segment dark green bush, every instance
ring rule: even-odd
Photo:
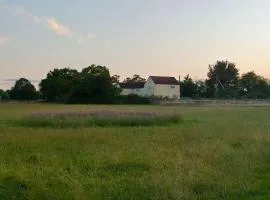
[[[2,100],[6,100],[10,99],[10,97],[8,93],[9,92],[3,91],[5,90],[0,89],[0,97]]]
[[[124,95],[120,97],[121,102],[124,104],[150,104],[151,102],[149,98],[147,97],[145,97],[139,96],[135,94],[132,94],[128,95]]]

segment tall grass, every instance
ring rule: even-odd
[[[58,199],[69,200],[74,199],[83,200],[95,199],[167,200],[197,200],[222,199],[249,200],[253,199],[268,200],[270,196],[270,137],[269,108],[193,107],[129,106],[103,106],[31,104],[33,105],[8,105],[2,104],[0,108],[0,199],[16,199],[31,200]],[[32,112],[53,113],[63,113],[67,111],[78,112],[102,112],[109,110],[116,112],[156,112],[170,115],[175,113],[184,116],[185,122],[189,120],[193,123],[179,123],[172,126],[140,126],[126,127],[112,126],[101,128],[97,126],[71,129],[65,128],[42,128],[15,126],[5,121],[14,120],[20,120],[22,116],[29,116]]]
[[[179,114],[166,114],[151,112],[113,112],[103,111],[101,112],[81,112],[49,113],[37,113],[27,116],[15,121],[14,125],[15,124],[27,127],[41,127],[64,128],[75,128],[92,127],[97,126],[97,127],[120,126],[130,127],[137,126],[162,126],[170,124],[175,124],[180,122],[183,120]]]

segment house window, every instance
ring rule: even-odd
[[[172,85],[169,87],[172,88],[172,89],[176,87]]]

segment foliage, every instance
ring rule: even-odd
[[[75,85],[79,83],[79,79],[80,79],[78,71],[73,69],[68,68],[64,68],[62,69],[55,69],[51,71],[48,73],[46,78],[41,81],[40,86],[40,92],[41,92],[44,99],[48,101],[55,101],[66,102],[70,96],[72,91],[74,90]]]
[[[16,81],[14,87],[13,86],[9,92],[9,94],[11,99],[20,100],[35,100],[37,97],[37,92],[34,86],[35,85],[32,85],[30,81],[24,78],[20,78],[20,79]]]
[[[69,68],[59,69],[55,69],[47,74],[47,77],[41,81],[40,86],[40,90],[44,98],[49,101],[57,101],[67,103],[113,103],[120,94],[119,88],[114,84],[118,77],[110,77],[109,71],[106,67],[102,66],[91,65],[91,66],[85,68],[80,72]]]
[[[2,100],[6,100],[10,99],[8,92],[4,91],[5,90],[0,89],[0,97]]]
[[[143,97],[136,94],[130,94],[128,95],[122,95],[120,98],[120,102],[124,104],[149,104],[150,102],[150,98],[146,97]]]
[[[204,81],[194,81],[188,74],[180,84],[181,90],[181,97],[196,98],[203,98],[207,97],[207,87]]]
[[[180,82],[181,92],[181,96],[184,97],[188,97],[192,98],[196,96],[197,89],[197,85],[196,84],[188,74],[187,76],[185,76],[184,80]]]
[[[201,80],[199,81],[195,81],[196,88],[195,95],[196,98],[206,98],[207,96],[207,86],[205,82],[206,81],[201,81]]]
[[[132,78],[128,77],[122,82],[126,83],[139,83],[144,82],[147,80],[144,78],[140,77],[140,75],[135,74],[135,76],[134,74]]]
[[[268,80],[263,77],[258,75],[254,72],[250,72],[243,74],[239,79],[239,72],[234,63],[227,61],[217,61],[215,65],[209,66],[209,71],[207,75],[208,77],[206,81],[193,81],[188,74],[181,83],[181,97],[198,98],[254,98],[261,99],[270,98],[270,85]]]
[[[239,91],[241,96],[251,98],[265,98],[270,97],[270,89],[268,84],[266,80],[262,77],[253,72],[254,71],[243,74],[239,82]]]
[[[217,61],[213,66],[209,66],[209,70],[208,75],[207,73],[208,78],[206,81],[207,89],[207,93],[208,97],[225,98],[235,97],[237,94],[238,89],[239,71],[234,63],[227,61]]]
[[[120,94],[120,90],[113,84],[112,79],[110,76],[110,72],[109,71],[106,67],[102,66],[91,65],[90,67],[84,68],[80,74],[80,82],[74,91],[70,98],[72,103],[74,98],[75,99],[79,102],[86,103],[113,103],[115,100]]]
[[[120,76],[118,75],[113,75],[111,78],[112,83],[115,85],[119,84],[120,82]]]

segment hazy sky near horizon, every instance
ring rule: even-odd
[[[0,0],[0,80],[24,77],[31,79],[38,80],[46,76],[47,72],[54,68],[68,67],[75,68],[79,70],[91,64],[97,64],[109,66],[111,74],[119,74],[122,78],[135,74],[140,74],[145,77],[149,75],[169,75],[174,76],[190,74],[193,78],[205,78],[209,64],[214,64],[218,58],[235,62],[241,73],[252,70],[270,79],[270,0],[264,0],[131,0],[48,0],[44,1],[38,0]]]

